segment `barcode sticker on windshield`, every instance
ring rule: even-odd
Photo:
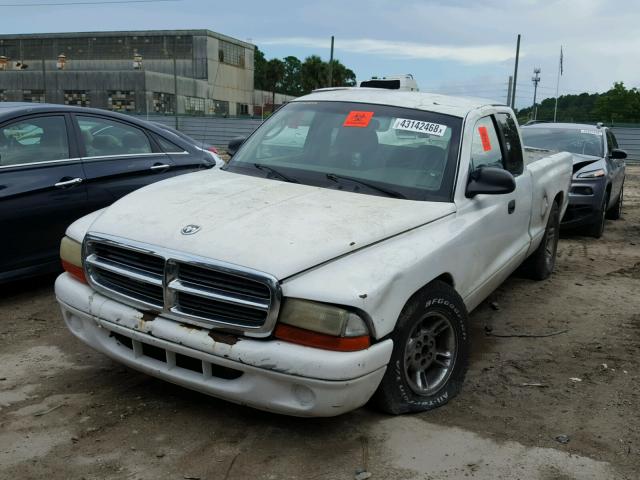
[[[421,133],[425,133],[437,136],[443,136],[447,130],[447,126],[439,124],[415,120],[409,119],[397,118],[393,125],[393,129],[402,130],[406,130]]]
[[[601,136],[603,135],[602,131],[596,130],[590,130],[582,129],[581,128],[580,133],[586,134],[590,134],[594,135]]]

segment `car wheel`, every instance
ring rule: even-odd
[[[595,238],[600,238],[604,231],[605,223],[607,215],[607,207],[609,200],[610,193],[608,191],[604,196],[602,205],[598,211],[597,219],[588,229],[589,235]]]
[[[618,220],[622,214],[623,201],[624,187],[624,182],[621,188],[620,193],[618,198],[616,202],[607,213],[606,218],[614,220]]]
[[[542,241],[536,250],[526,261],[523,268],[527,276],[535,280],[543,280],[549,277],[553,271],[555,267],[557,248],[559,238],[560,222],[559,208],[558,204],[555,200],[552,205]]]
[[[434,281],[413,297],[407,304],[400,315],[396,328],[391,337],[394,343],[393,352],[387,369],[379,387],[372,400],[377,407],[388,413],[397,414],[430,410],[445,404],[459,393],[468,367],[470,342],[468,331],[468,319],[465,306],[461,298],[453,288],[441,281]]]

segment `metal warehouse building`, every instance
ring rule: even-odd
[[[254,45],[207,30],[180,30],[176,31],[140,31],[46,34],[0,35],[0,101],[24,101],[58,103],[103,108],[124,112],[148,114],[233,115],[252,114],[254,82]]]

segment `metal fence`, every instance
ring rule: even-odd
[[[612,131],[615,135],[618,141],[619,147],[628,153],[627,163],[640,163],[640,125],[635,125],[633,126],[617,126],[612,128]]]
[[[174,117],[175,116],[134,115],[137,118],[166,125],[181,131],[196,140],[204,143],[221,147],[226,147],[229,141],[234,138],[248,136],[262,123],[262,119],[241,118],[205,117],[182,116]]]
[[[249,135],[262,123],[262,119],[250,118],[197,117],[189,116],[152,116],[135,115],[139,118],[164,124],[179,130],[199,141],[224,148],[232,138]],[[630,124],[611,127],[618,140],[619,146],[628,153],[627,163],[640,163],[640,125]]]

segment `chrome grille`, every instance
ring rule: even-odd
[[[220,327],[257,337],[269,335],[275,323],[280,303],[280,288],[276,279],[268,274],[214,260],[189,255],[115,237],[87,235],[84,244],[84,265],[90,284],[97,290],[106,295],[138,308],[157,311],[168,317],[209,328]]]

